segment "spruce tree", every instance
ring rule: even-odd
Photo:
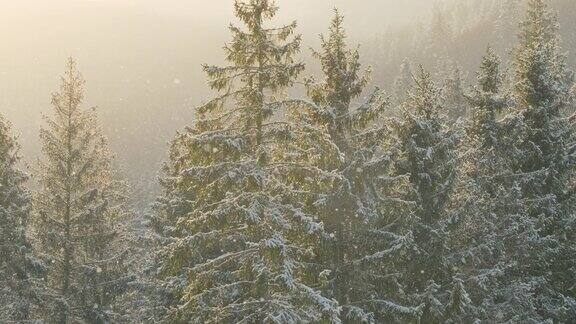
[[[501,69],[501,59],[489,46],[487,51],[481,62],[480,68],[477,74],[477,85],[473,90],[471,95],[467,97],[469,104],[475,108],[471,117],[472,121],[470,132],[472,141],[482,148],[490,148],[497,147],[502,139],[497,137],[500,135],[498,128],[498,117],[502,115],[505,109],[509,104],[509,100],[508,95],[502,93],[504,78]]]
[[[457,207],[452,220],[451,253],[450,260],[457,286],[458,295],[468,297],[457,299],[465,305],[451,305],[448,310],[447,319],[453,322],[471,322],[478,319],[501,322],[505,317],[503,311],[507,308],[511,313],[518,311],[519,304],[507,303],[500,305],[495,301],[508,292],[517,292],[516,287],[507,280],[506,272],[514,267],[524,236],[519,228],[527,228],[523,220],[523,202],[517,191],[517,178],[510,166],[510,153],[516,149],[515,144],[518,138],[514,128],[518,123],[518,119],[512,118],[502,119],[505,110],[510,104],[509,95],[503,91],[503,79],[500,58],[489,48],[483,58],[477,77],[477,83],[468,97],[472,111],[472,118],[466,129],[466,137],[460,147],[462,163],[460,167],[457,188],[453,198]]]
[[[452,282],[452,270],[448,261],[448,244],[449,233],[448,222],[451,213],[450,204],[456,178],[457,166],[456,146],[460,134],[447,128],[445,119],[442,115],[440,91],[435,85],[430,74],[421,67],[419,73],[415,78],[415,84],[410,93],[402,118],[394,121],[396,130],[398,155],[395,160],[394,168],[397,175],[407,175],[412,189],[405,199],[414,201],[416,205],[410,228],[413,233],[413,243],[408,255],[400,266],[401,271],[399,280],[406,302],[423,303],[421,322],[434,323],[443,322],[448,296],[447,286]]]
[[[296,125],[278,121],[273,118],[279,109],[288,107],[286,101],[278,99],[305,67],[293,58],[300,48],[300,36],[293,37],[296,23],[276,28],[266,26],[267,21],[274,17],[279,8],[270,0],[235,1],[235,14],[245,27],[231,26],[232,40],[225,48],[228,67],[204,66],[209,85],[220,94],[197,109],[198,121],[178,136],[173,142],[163,181],[164,194],[157,204],[158,215],[154,223],[168,244],[159,253],[159,274],[170,294],[168,320],[179,322],[249,322],[280,323],[326,321],[337,322],[339,309],[334,301],[324,297],[300,279],[306,275],[304,260],[310,259],[316,239],[325,235],[322,224],[303,207],[315,196],[310,194],[321,180],[316,169],[299,164],[292,154],[306,154],[292,150],[293,143],[308,140],[299,133]]]
[[[383,115],[388,105],[388,98],[378,90],[372,93],[367,102],[355,109],[352,102],[362,94],[368,80],[367,74],[362,71],[358,50],[351,50],[347,48],[342,16],[337,12],[331,24],[328,37],[321,36],[321,50],[314,53],[321,64],[324,79],[316,84],[312,79],[308,84],[308,94],[312,101],[307,107],[306,117],[300,116],[298,123],[309,122],[311,128],[325,133],[329,146],[337,149],[337,153],[329,162],[317,166],[338,176],[321,201],[315,204],[327,229],[333,236],[324,252],[323,267],[324,289],[329,296],[335,298],[342,308],[341,321],[347,323],[415,320],[419,314],[419,308],[405,306],[396,302],[397,286],[394,277],[394,260],[402,258],[403,252],[409,249],[411,235],[402,225],[406,220],[410,203],[399,199],[406,184],[407,177],[401,176],[395,177],[390,174],[390,154],[383,150],[390,132],[383,124]]]
[[[569,104],[572,73],[567,70],[564,57],[559,46],[558,26],[555,15],[544,0],[529,0],[527,13],[521,25],[518,45],[514,53],[514,74],[515,80],[514,95],[516,103],[515,111],[523,118],[521,128],[523,133],[519,152],[516,156],[515,170],[522,175],[521,192],[526,203],[526,216],[535,224],[536,232],[530,240],[536,243],[538,248],[528,251],[524,262],[518,263],[517,274],[522,276],[534,298],[534,308],[541,318],[562,322],[570,322],[576,320],[576,291],[574,274],[576,255],[574,212],[575,208],[575,193],[573,185],[576,169],[574,155],[570,150],[574,129],[562,113]]]
[[[39,288],[40,281],[38,276],[43,268],[41,263],[35,259],[28,236],[28,223],[31,209],[29,192],[25,189],[24,184],[27,180],[27,176],[16,167],[20,160],[19,153],[19,146],[16,139],[11,133],[11,126],[0,114],[0,322],[21,321],[31,320],[38,318],[37,307],[41,298]]]
[[[465,86],[465,77],[461,67],[455,65],[449,69],[447,77],[442,88],[442,96],[447,115],[453,121],[467,117],[469,110],[469,105],[466,99]]]
[[[39,237],[39,250],[50,263],[47,284],[53,303],[46,305],[48,321],[60,323],[75,322],[102,323],[116,319],[120,310],[114,308],[115,299],[124,291],[130,278],[126,272],[125,259],[127,250],[124,246],[125,235],[124,228],[127,215],[123,185],[116,181],[107,141],[98,126],[95,110],[82,107],[85,81],[77,69],[75,61],[71,57],[67,63],[65,75],[61,78],[61,88],[52,95],[53,114],[45,118],[46,126],[41,129],[40,135],[44,157],[40,164],[39,175],[40,188],[35,200],[35,231]]]
[[[476,308],[467,314],[469,320],[476,318],[491,322],[542,322],[548,320],[571,322],[574,317],[574,304],[573,289],[570,284],[573,266],[574,245],[569,233],[573,232],[574,198],[570,190],[574,177],[573,153],[570,148],[574,133],[562,112],[567,104],[570,75],[563,67],[562,58],[558,53],[554,19],[542,1],[530,1],[528,15],[523,25],[520,44],[515,53],[514,71],[516,80],[513,93],[516,105],[503,116],[501,110],[512,103],[502,91],[502,78],[498,76],[499,60],[490,50],[484,59],[478,77],[478,85],[469,99],[474,109],[473,121],[468,131],[469,139],[462,149],[467,153],[461,174],[460,189],[456,198],[462,203],[458,216],[453,262],[459,276],[466,278],[466,288]]]

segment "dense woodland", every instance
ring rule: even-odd
[[[69,58],[39,134],[43,157],[27,172],[21,171],[20,145],[8,120],[0,117],[0,323],[576,323],[576,90],[574,75],[574,20],[564,18],[576,12],[573,1],[522,0],[474,2],[477,6],[438,7],[429,27],[381,36],[363,61],[361,49],[347,41],[343,13],[336,11],[313,55],[315,62],[303,64],[301,39],[296,22],[278,26],[273,19],[279,9],[272,0],[237,0],[233,3],[238,22],[229,27],[231,38],[223,49],[227,64],[202,66],[214,96],[196,109],[196,117],[171,140],[159,183],[161,190],[154,202],[138,200],[141,189],[122,178],[96,112],[84,99],[87,87],[75,59]],[[477,33],[474,46],[460,40],[494,19],[493,34]],[[457,51],[463,46],[476,49],[475,57],[462,57]],[[379,69],[362,66],[361,61],[379,62]],[[561,33],[560,23],[567,23],[572,34]],[[310,73],[309,64],[322,73]],[[377,81],[383,88],[370,88]]]

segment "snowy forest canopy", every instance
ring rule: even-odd
[[[576,322],[576,89],[574,77],[576,4],[571,0],[442,1],[430,6],[431,18],[373,33],[360,48],[349,35],[347,12],[336,10],[309,54],[296,21],[277,19],[282,9],[272,0],[238,0],[231,2],[234,14],[220,62],[208,56],[202,70],[211,95],[190,114],[177,115],[178,131],[167,146],[159,143],[157,129],[142,128],[126,146],[110,144],[121,131],[112,132],[90,99],[90,83],[80,71],[84,63],[68,57],[58,86],[49,94],[51,109],[44,111],[38,134],[40,153],[37,162],[22,154],[22,139],[5,114],[0,114],[0,323],[571,323]],[[145,151],[118,162],[116,155]],[[158,159],[165,159],[160,170],[153,170]],[[154,127],[174,130],[163,124]]]

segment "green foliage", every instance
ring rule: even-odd
[[[312,101],[302,107],[302,112],[296,116],[299,123],[310,124],[309,128],[323,133],[328,148],[337,150],[337,155],[327,155],[329,162],[317,166],[337,176],[321,199],[314,204],[331,237],[328,243],[319,247],[320,256],[318,260],[319,280],[325,294],[337,300],[342,308],[341,321],[346,323],[415,320],[419,315],[419,308],[396,304],[397,298],[394,261],[400,259],[411,243],[411,233],[402,226],[409,220],[402,215],[410,209],[411,203],[400,199],[407,186],[407,176],[392,176],[391,171],[391,153],[385,152],[390,131],[384,124],[383,116],[388,106],[388,98],[378,90],[374,91],[365,102],[354,110],[352,102],[360,97],[368,81],[367,73],[362,73],[358,50],[347,49],[342,17],[337,10],[327,37],[321,36],[321,50],[313,53],[322,65],[323,81],[316,83],[311,79],[307,82],[308,94]]]
[[[277,99],[283,89],[291,85],[304,66],[293,58],[300,48],[300,36],[292,37],[297,23],[277,28],[266,28],[265,22],[274,17],[278,9],[272,1],[264,0],[235,1],[235,14],[245,27],[231,26],[232,40],[225,48],[226,58],[230,65],[223,67],[205,66],[209,84],[220,95],[197,109],[199,118],[195,125],[179,135],[172,145],[170,162],[166,165],[166,176],[163,182],[164,194],[158,205],[157,224],[168,243],[160,252],[159,274],[174,297],[170,318],[174,321],[230,322],[301,322],[325,320],[336,321],[338,310],[334,301],[326,298],[300,280],[306,270],[303,259],[312,256],[312,243],[324,234],[322,224],[302,208],[313,198],[315,187],[322,184],[322,171],[299,163],[298,154],[317,155],[312,152],[294,151],[295,142],[311,143],[296,125],[274,120],[273,116],[281,109],[293,107],[289,102]]]
[[[482,63],[477,85],[470,99],[475,108],[475,115],[468,133],[469,137],[462,151],[466,153],[459,183],[462,188],[456,198],[461,206],[458,215],[458,228],[454,243],[453,265],[467,278],[467,289],[477,309],[469,317],[492,321],[548,321],[571,322],[574,318],[574,290],[568,282],[575,281],[572,277],[574,246],[570,237],[574,224],[574,158],[570,148],[574,140],[573,127],[562,114],[569,102],[569,89],[572,84],[571,75],[564,67],[563,58],[559,53],[555,19],[544,1],[528,1],[528,11],[522,26],[519,44],[515,52],[513,103],[502,90],[502,80],[499,74],[499,59],[489,50]]]
[[[115,180],[108,144],[97,125],[97,118],[94,109],[86,109],[81,106],[84,96],[84,81],[77,69],[75,61],[70,58],[58,92],[52,95],[53,115],[45,118],[46,124],[40,133],[44,158],[41,163],[39,173],[40,189],[34,200],[35,214],[35,231],[38,237],[38,248],[49,264],[48,284],[52,308],[46,307],[48,311],[47,318],[54,322],[84,321],[92,323],[100,323],[112,320],[120,310],[114,309],[114,299],[125,290],[130,277],[125,266],[127,249],[125,245],[128,214],[126,207],[124,185]]]
[[[399,280],[406,300],[423,304],[421,320],[428,323],[435,323],[444,321],[444,302],[447,293],[444,289],[451,280],[452,269],[447,259],[449,250],[447,244],[450,229],[447,225],[452,212],[450,203],[454,188],[458,165],[456,146],[460,137],[458,133],[447,128],[447,124],[442,114],[440,91],[435,85],[429,73],[420,66],[420,72],[414,79],[414,85],[404,108],[404,117],[392,120],[397,138],[396,145],[399,153],[394,160],[395,174],[406,175],[409,179],[411,189],[404,199],[414,201],[415,205],[413,219],[409,224],[409,228],[413,233],[413,243],[408,255],[398,267],[402,270]]]
[[[522,122],[521,127],[523,134],[520,144],[520,154],[516,156],[515,171],[523,175],[521,187],[527,210],[526,214],[535,224],[537,234],[535,238],[544,247],[530,254],[534,263],[520,267],[525,278],[541,282],[542,292],[535,301],[538,314],[544,318],[553,318],[558,321],[569,321],[576,318],[574,311],[565,310],[576,306],[576,292],[569,282],[574,282],[573,272],[576,249],[573,236],[574,228],[575,193],[573,188],[576,162],[571,148],[574,137],[574,128],[562,114],[570,104],[570,88],[573,84],[572,73],[566,69],[565,58],[561,53],[559,46],[558,28],[555,16],[544,0],[530,0],[515,53],[514,72],[516,83],[514,94],[517,104],[517,113],[521,116]]]
[[[34,256],[27,232],[30,213],[30,200],[29,193],[24,187],[27,177],[23,172],[17,169],[17,165],[20,161],[18,144],[16,138],[11,135],[11,126],[0,114],[0,318],[0,322],[33,320],[39,316],[38,309],[39,294],[41,287],[39,277],[43,269],[42,265]]]

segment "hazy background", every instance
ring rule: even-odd
[[[57,89],[67,55],[75,57],[87,81],[86,105],[98,106],[102,124],[123,167],[133,180],[154,178],[164,156],[167,142],[178,129],[191,122],[193,115],[193,107],[206,98],[207,92],[201,67],[201,63],[220,63],[222,59],[221,47],[229,39],[227,27],[233,19],[233,0],[22,0],[16,1],[0,0],[1,15],[0,24],[0,109],[14,125],[21,138],[23,153],[27,161],[34,161],[39,154],[38,133],[42,113],[50,113],[50,93]],[[405,24],[425,15],[430,10],[432,0],[279,0],[280,12],[277,22],[289,22],[295,18],[299,23],[299,32],[304,34],[303,58],[309,55],[308,47],[317,45],[318,34],[325,31],[332,16],[332,8],[337,7],[346,15],[351,41],[364,43],[389,26]]]
[[[86,106],[98,106],[101,123],[122,168],[132,182],[144,192],[154,192],[146,186],[154,187],[161,163],[165,159],[168,142],[179,128],[191,124],[194,117],[194,107],[207,98],[209,94],[201,68],[202,63],[218,64],[222,62],[222,45],[229,40],[228,26],[233,20],[233,0],[0,0],[0,111],[13,123],[22,143],[25,161],[33,166],[39,154],[38,131],[42,121],[42,114],[51,113],[50,94],[57,89],[67,56],[75,57],[87,82]],[[318,64],[310,59],[310,47],[317,47],[319,34],[326,31],[336,6],[345,16],[350,45],[361,44],[362,61],[373,68],[373,84],[390,90],[399,72],[400,63],[406,59],[413,65],[421,63],[431,70],[441,85],[449,70],[460,67],[464,81],[472,81],[479,62],[489,43],[506,59],[514,44],[519,19],[523,14],[523,0],[276,0],[281,9],[274,25],[298,21],[298,32],[303,34],[302,59],[308,63],[305,75],[317,72]],[[559,14],[566,51],[576,47],[576,0],[550,0]],[[576,63],[576,54],[568,53],[570,67]]]

